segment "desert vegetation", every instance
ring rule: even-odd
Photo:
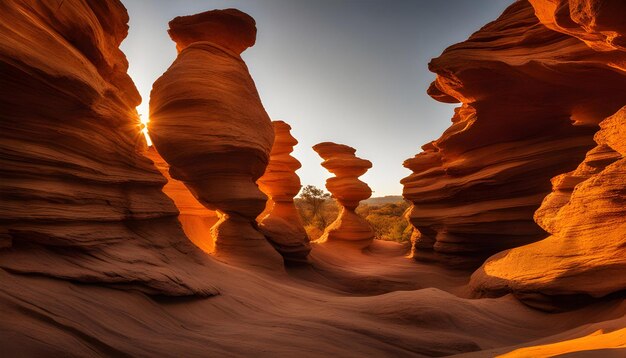
[[[401,242],[409,241],[411,234],[411,228],[404,216],[410,205],[399,196],[395,202],[388,202],[375,198],[362,202],[355,211],[368,221],[375,233],[377,239]],[[302,190],[299,196],[295,199],[295,203],[308,235],[312,241],[318,239],[323,233],[326,227],[332,223],[338,216],[339,208],[334,198],[328,193],[312,185],[307,185]]]

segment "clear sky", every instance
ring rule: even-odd
[[[169,67],[176,56],[175,46],[167,34],[167,23],[176,16],[192,14],[212,9],[237,8],[256,18],[258,32],[256,44],[242,54],[254,79],[266,110],[271,118],[284,120],[292,126],[292,133],[299,142],[293,154],[303,164],[298,173],[304,186],[310,184],[323,188],[325,179],[331,176],[320,165],[321,160],[310,146],[327,140],[356,147],[358,156],[372,161],[374,167],[361,178],[374,190],[373,196],[399,195],[402,190],[399,180],[411,173],[401,165],[403,161],[419,152],[421,145],[438,138],[449,125],[454,106],[437,102],[426,95],[426,89],[435,76],[426,68],[430,59],[437,56],[449,45],[465,40],[469,35],[500,14],[513,0],[420,0],[394,1],[344,0],[208,0],[204,1],[142,0],[122,0],[130,15],[129,36],[121,46],[130,63],[129,71],[144,100],[138,110],[146,117],[152,83]]]

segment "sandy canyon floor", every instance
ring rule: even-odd
[[[626,301],[616,299],[566,313],[546,313],[527,307],[510,295],[495,299],[472,299],[467,297],[465,286],[470,274],[418,263],[405,257],[407,247],[393,242],[376,241],[370,249],[362,252],[338,245],[314,245],[310,265],[289,268],[284,272],[263,271],[257,267],[235,267],[211,260],[207,262],[207,278],[219,288],[219,295],[207,298],[176,298],[148,296],[143,293],[76,283],[36,276],[14,275],[2,269],[0,284],[0,307],[4,321],[0,342],[4,356],[64,356],[69,352],[81,356],[113,355],[120,356],[339,356],[345,357],[374,356],[440,356],[465,353],[470,357],[489,357],[509,353],[513,356],[528,357],[551,356],[579,350],[576,356],[621,356],[626,345],[626,318]]]

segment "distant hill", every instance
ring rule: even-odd
[[[393,203],[396,203],[404,201],[404,197],[397,195],[398,196],[391,195],[390,196],[378,197],[376,197],[370,198],[361,202],[362,203],[369,205],[381,205]]]

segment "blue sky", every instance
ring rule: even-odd
[[[398,181],[411,173],[401,165],[403,161],[419,152],[421,145],[438,138],[449,125],[454,106],[436,102],[425,93],[434,76],[426,67],[430,59],[437,56],[449,45],[462,41],[482,26],[496,18],[513,1],[499,0],[452,0],[414,1],[325,0],[307,1],[285,0],[195,0],[181,1],[159,0],[122,0],[130,15],[129,36],[121,46],[130,63],[129,72],[144,99],[138,111],[146,116],[152,83],[167,69],[176,56],[175,46],[167,34],[167,24],[172,18],[213,9],[238,8],[256,19],[258,32],[256,45],[243,53],[266,110],[272,119],[282,119],[292,126],[292,133],[300,142],[292,154],[304,165],[298,172],[303,185],[313,184],[321,188],[330,175],[320,164],[321,160],[310,146],[323,141],[331,141],[356,147],[358,156],[372,161],[374,167],[361,178],[374,190],[373,196],[400,195],[402,188]]]

